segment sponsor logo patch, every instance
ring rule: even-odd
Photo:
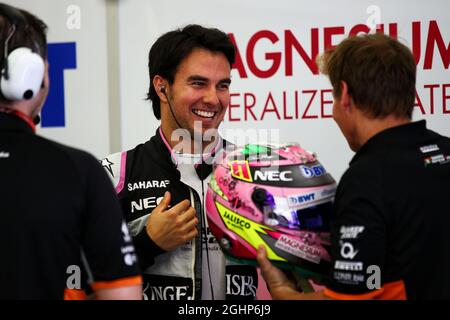
[[[249,182],[253,182],[253,181],[250,170],[248,161],[233,161],[229,163],[229,164],[231,171],[232,176],[237,179]]]
[[[354,262],[342,261],[336,260],[335,262],[334,269],[340,270],[351,271],[362,271],[363,269],[363,263],[361,262]]]
[[[360,233],[362,233],[364,230],[364,226],[341,226],[340,230],[341,236],[340,238],[343,239],[357,239]]]
[[[423,153],[427,153],[435,151],[438,151],[439,149],[439,147],[435,144],[430,144],[432,145],[428,145],[420,147],[420,151]]]
[[[1,151],[0,152],[0,159],[8,158],[10,157],[10,153],[9,152]]]
[[[348,242],[342,242],[341,240],[341,249],[340,253],[343,258],[352,260],[357,254],[358,254],[359,250],[355,250],[352,243]]]
[[[136,201],[131,201],[131,213],[133,213],[136,211],[140,211],[151,208],[156,208],[156,207],[160,202],[163,198],[164,197],[147,197],[149,198],[139,199]]]
[[[138,189],[142,189],[161,188],[167,188],[170,183],[170,180],[165,180],[161,181],[157,180],[150,180],[146,181],[140,181],[132,183],[128,183],[127,187],[129,191],[133,191]]]
[[[254,172],[254,177],[255,181],[285,181],[285,182],[289,181],[293,181],[292,175],[292,171],[268,171],[270,170],[262,171],[258,170]]]
[[[304,165],[300,165],[302,166],[299,166],[301,174],[306,178],[310,178],[317,177],[321,176],[326,173],[326,171],[322,165],[318,165],[310,167]]]
[[[291,254],[304,259],[312,262],[318,264],[320,263],[320,251],[316,248],[307,245],[297,240],[284,235],[283,235],[275,242],[275,247],[290,253]]]
[[[443,154],[439,154],[434,156],[428,157],[424,159],[424,163],[425,167],[438,163],[440,164],[444,164],[450,162],[450,157],[449,155],[445,156]]]
[[[114,176],[112,169],[112,165],[114,165],[114,163],[109,160],[110,159],[105,158],[99,161],[103,168],[104,168],[110,173],[113,178]]]

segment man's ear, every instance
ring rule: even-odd
[[[167,102],[167,96],[166,98],[167,92],[167,81],[162,77],[158,75],[157,75],[153,77],[152,84],[160,100],[164,102]]]
[[[44,78],[42,83],[41,88],[49,88],[50,82],[50,78],[49,71],[50,65],[47,59],[45,61],[45,69]]]
[[[342,107],[344,112],[351,112],[353,108],[353,101],[351,95],[350,97],[348,86],[346,82],[345,81],[341,81],[341,100],[340,98],[341,106]]]

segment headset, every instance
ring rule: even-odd
[[[43,84],[45,69],[45,64],[43,59],[39,54],[39,48],[36,42],[34,51],[27,47],[20,47],[15,49],[9,53],[9,44],[11,39],[18,29],[24,29],[28,25],[26,17],[17,9],[4,4],[0,4],[0,14],[10,22],[11,26],[4,44],[4,52],[0,54],[1,59],[0,68],[1,72],[0,83],[0,93],[6,99],[11,101],[26,100],[32,99],[39,91]]]
[[[173,110],[169,97],[168,98],[167,93],[165,85],[161,85],[159,89],[161,93],[165,96],[168,102],[169,108],[174,119],[178,127],[181,129],[183,128],[176,118],[174,113]]]

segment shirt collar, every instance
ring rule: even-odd
[[[8,130],[13,130],[24,131],[32,133],[36,133],[36,127],[31,117],[28,116],[22,112],[16,110],[4,109],[0,109],[0,124],[1,122],[0,128]]]
[[[412,136],[417,134],[421,135],[426,128],[426,120],[419,120],[421,121],[412,122],[405,124],[389,128],[382,131],[378,133],[369,139],[356,153],[350,162],[350,165],[356,161],[364,154],[368,153],[372,151],[380,148],[384,148],[389,145],[395,145],[393,144],[403,143],[410,140]]]

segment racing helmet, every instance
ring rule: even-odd
[[[330,268],[330,219],[336,186],[336,182],[317,159],[316,155],[303,149],[297,144],[274,145],[268,144],[250,144],[225,153],[215,159],[213,172],[206,196],[206,210],[209,228],[218,241],[226,257],[237,262],[257,265],[256,256],[259,245],[265,245],[268,259],[279,267],[291,270],[304,278],[321,280],[328,275]]]

